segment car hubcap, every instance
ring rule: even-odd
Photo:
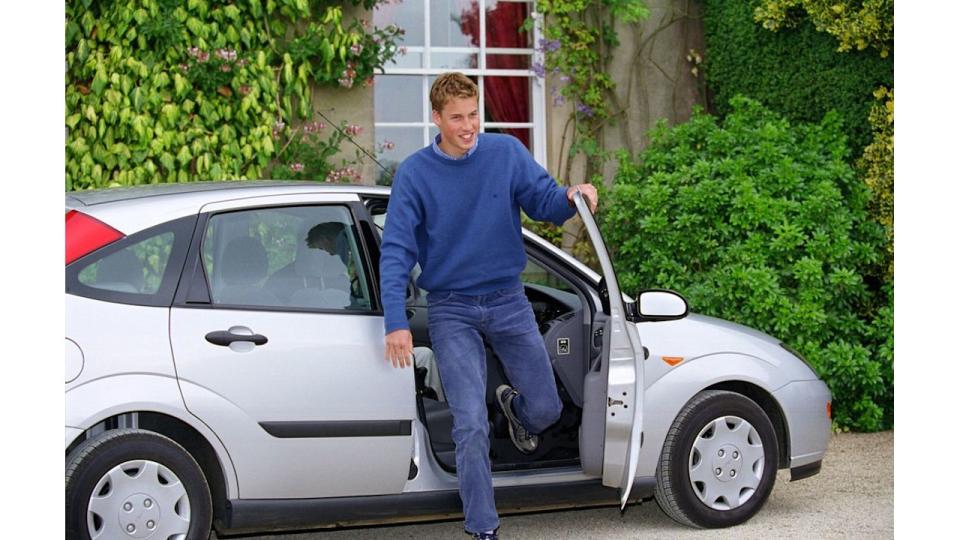
[[[132,460],[118,465],[107,472],[98,482],[92,492],[87,510],[87,525],[91,539],[126,538],[158,538],[166,540],[184,540],[190,524],[190,503],[184,486],[180,480],[170,469],[156,462],[147,460]]]
[[[694,441],[689,460],[689,478],[694,491],[703,504],[715,510],[730,510],[743,505],[754,495],[764,473],[764,453],[763,444],[758,432],[749,422],[737,416],[725,416],[710,421],[700,432]]]

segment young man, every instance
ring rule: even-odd
[[[438,77],[431,88],[432,117],[440,132],[433,144],[411,155],[400,166],[395,175],[382,244],[381,287],[385,313],[386,357],[396,367],[410,366],[413,344],[405,313],[405,298],[410,271],[418,261],[422,271],[417,284],[428,291],[428,328],[446,398],[452,414],[458,482],[465,515],[465,530],[479,540],[497,539],[499,521],[494,501],[490,461],[486,401],[486,358],[482,337],[486,338],[501,361],[511,385],[497,388],[497,401],[509,421],[510,437],[521,452],[530,453],[537,448],[539,434],[558,419],[562,409],[548,355],[520,280],[526,261],[520,225],[520,209],[532,218],[561,224],[574,215],[573,194],[578,188],[595,211],[597,196],[594,186],[584,185],[564,190],[532,157],[517,139],[509,136],[479,133],[478,92],[476,85],[461,73],[447,73]]]

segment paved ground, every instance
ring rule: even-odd
[[[503,517],[501,523],[502,538],[531,540],[564,538],[619,539],[693,538],[708,539],[736,537],[740,539],[801,538],[867,538],[871,539],[894,538],[894,526],[893,431],[870,434],[840,434],[834,435],[820,475],[790,484],[788,471],[780,471],[777,483],[764,508],[749,522],[733,529],[715,531],[691,529],[677,524],[665,515],[654,502],[629,507],[622,517],[616,508],[563,511]],[[245,540],[291,540],[440,539],[465,539],[459,521],[414,525],[388,526],[305,533],[281,534],[245,537]]]

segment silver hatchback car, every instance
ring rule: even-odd
[[[460,514],[450,415],[430,355],[425,295],[411,279],[407,311],[418,352],[417,370],[395,370],[383,357],[383,313],[378,292],[379,245],[389,188],[282,182],[227,182],[155,186],[68,193],[66,197],[66,296],[65,383],[66,525],[68,538],[206,538],[212,526],[222,534],[448,518]],[[531,232],[523,232],[529,261],[521,276],[550,356],[564,408],[560,420],[543,433],[537,450],[528,456],[515,450],[492,392],[507,380],[494,353],[488,349],[487,396],[496,501],[502,513],[565,507],[626,504],[653,497],[671,518],[694,527],[724,527],[744,522],[760,510],[774,485],[777,469],[790,468],[792,481],[818,474],[830,438],[830,393],[806,362],[778,340],[747,327],[689,312],[685,299],[672,291],[648,290],[634,298],[621,293],[607,251],[591,214],[579,198],[576,202],[603,269],[602,276]]]

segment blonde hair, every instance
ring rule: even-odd
[[[479,94],[478,88],[476,84],[462,73],[458,72],[448,72],[440,75],[431,86],[430,95],[431,106],[434,111],[441,112],[444,105],[450,100],[456,98],[477,98]]]

